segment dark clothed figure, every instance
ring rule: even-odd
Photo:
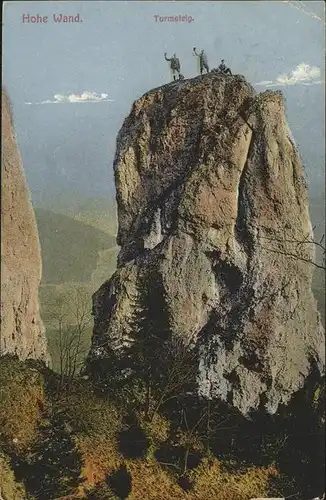
[[[204,50],[200,50],[202,51],[198,54],[196,51],[196,47],[194,47],[193,50],[194,55],[198,57],[199,58],[200,70],[200,74],[202,74],[205,68],[207,73],[209,72],[209,68],[206,53],[205,55]]]
[[[172,72],[173,78],[173,80],[176,80],[178,75],[179,80],[180,78],[180,70],[181,72],[180,62],[178,58],[177,58],[175,53],[172,58],[167,58],[167,54],[165,52],[164,56],[166,61],[170,62],[170,68]]]
[[[218,68],[219,69],[221,73],[225,74],[229,74],[232,75],[230,68],[228,68],[225,64],[224,58]]]

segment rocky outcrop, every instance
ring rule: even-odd
[[[15,138],[10,107],[7,96],[2,92],[2,161],[1,232],[1,320],[0,351],[1,355],[8,353],[17,354],[20,359],[33,358],[38,358],[48,361],[46,342],[44,329],[39,312],[38,292],[41,276],[41,261],[40,248],[36,223],[28,189],[24,176],[22,163]]]
[[[314,257],[311,245],[297,243],[312,235],[306,186],[301,161],[286,120],[282,93],[267,91],[259,95],[241,76],[226,77],[214,73],[190,80],[169,84],[149,92],[135,102],[118,135],[114,166],[117,195],[119,227],[117,241],[121,247],[116,274],[94,294],[95,325],[91,355],[101,357],[110,349],[120,356],[124,356],[130,344],[131,318],[138,314],[135,305],[140,274],[154,287],[153,272],[159,281],[172,335],[199,349],[198,390],[201,395],[226,401],[246,415],[262,406],[272,414],[300,388],[313,366],[322,371],[324,360],[324,334],[311,290],[312,268],[306,261]],[[296,259],[288,256],[295,251]]]

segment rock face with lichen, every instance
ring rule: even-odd
[[[41,258],[37,227],[28,189],[24,176],[23,168],[13,128],[11,112],[7,96],[2,92],[2,165],[1,170],[2,184],[1,207],[1,319],[0,354],[16,354],[20,359],[33,358],[49,360],[48,356],[44,329],[39,312],[38,290],[41,277]]]
[[[246,415],[262,407],[272,414],[300,388],[314,366],[322,373],[324,362],[324,335],[311,288],[313,267],[305,261],[314,258],[312,245],[296,243],[312,236],[307,193],[302,164],[286,120],[284,103],[281,93],[268,91],[259,94],[240,76],[225,77],[214,73],[193,79],[169,84],[149,92],[135,102],[118,135],[114,167],[117,197],[119,227],[117,241],[121,248],[116,273],[94,295],[95,326],[90,356],[100,358],[113,351],[119,357],[126,356],[130,343],[131,319],[136,314],[135,303],[140,275],[145,276],[150,286],[159,282],[172,335],[198,351],[198,390],[200,395],[227,401]]]

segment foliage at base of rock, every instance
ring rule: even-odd
[[[16,357],[8,356],[0,357],[0,443],[7,449],[16,452],[26,450],[31,443],[35,440],[38,426],[45,403],[44,382],[43,376],[39,371],[32,367],[27,363],[20,361]]]
[[[7,402],[12,391],[11,409],[14,420],[9,426],[11,415],[0,414],[5,429],[18,428],[18,414],[31,433],[31,439],[22,440],[24,447],[11,446],[12,433],[7,430],[2,436],[2,446],[6,448],[6,457],[1,456],[0,489],[9,488],[9,500],[57,500],[94,499],[165,500],[169,499],[202,500],[244,500],[256,496],[287,496],[299,491],[303,499],[319,494],[323,486],[320,476],[324,466],[322,441],[323,425],[323,386],[313,377],[309,386],[277,417],[268,416],[250,422],[230,408],[202,400],[190,395],[174,398],[149,419],[142,401],[132,396],[133,384],[128,388],[129,396],[124,401],[110,397],[88,380],[80,377],[75,379],[69,392],[58,392],[57,382],[60,376],[40,365],[6,357],[0,359],[2,379],[2,401]],[[26,394],[30,394],[30,413],[34,404],[33,419],[18,412],[26,403]],[[42,409],[38,407],[36,395],[42,394]],[[20,381],[25,381],[25,393],[19,389]]]
[[[17,482],[13,470],[11,469],[10,462],[4,455],[0,453],[0,497],[4,500],[24,500],[27,498],[25,489],[22,484]]]
[[[270,479],[279,473],[273,466],[268,468],[260,467],[252,467],[246,470],[234,472],[230,472],[224,469],[219,461],[215,459],[205,459],[196,470],[189,472],[189,479],[192,484],[193,498],[204,498],[208,500],[214,500],[217,498],[220,500],[248,500],[253,497],[268,497]]]
[[[35,500],[46,500],[59,498],[74,493],[81,481],[82,457],[75,443],[74,438],[67,426],[64,417],[54,411],[47,415],[47,420],[43,420],[39,430],[38,440],[25,457],[21,460],[17,459],[15,464],[17,473],[23,479],[27,489],[31,494]]]

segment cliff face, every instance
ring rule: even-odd
[[[48,360],[44,328],[39,313],[38,290],[41,277],[41,261],[40,248],[36,223],[28,189],[24,176],[22,163],[15,138],[9,104],[6,95],[2,92],[2,164],[1,225],[1,322],[0,349],[1,355],[8,353],[17,354],[20,359],[37,358]]]
[[[284,102],[280,93],[268,91],[258,95],[242,77],[209,74],[189,81],[173,83],[151,91],[135,102],[118,135],[116,156],[114,165],[119,219],[118,243],[121,247],[116,274],[94,295],[95,324],[91,356],[105,357],[107,348],[124,357],[129,347],[130,318],[136,316],[135,301],[140,273],[154,286],[153,271],[160,284],[173,336],[199,349],[198,390],[201,395],[228,401],[246,415],[261,405],[271,413],[276,412],[279,404],[288,402],[292,394],[301,387],[313,364],[323,371],[324,353],[324,334],[311,290],[312,268],[304,261],[313,257],[311,245],[294,243],[312,235],[306,186],[301,161],[286,121]],[[294,253],[300,258],[292,259],[285,253]]]

